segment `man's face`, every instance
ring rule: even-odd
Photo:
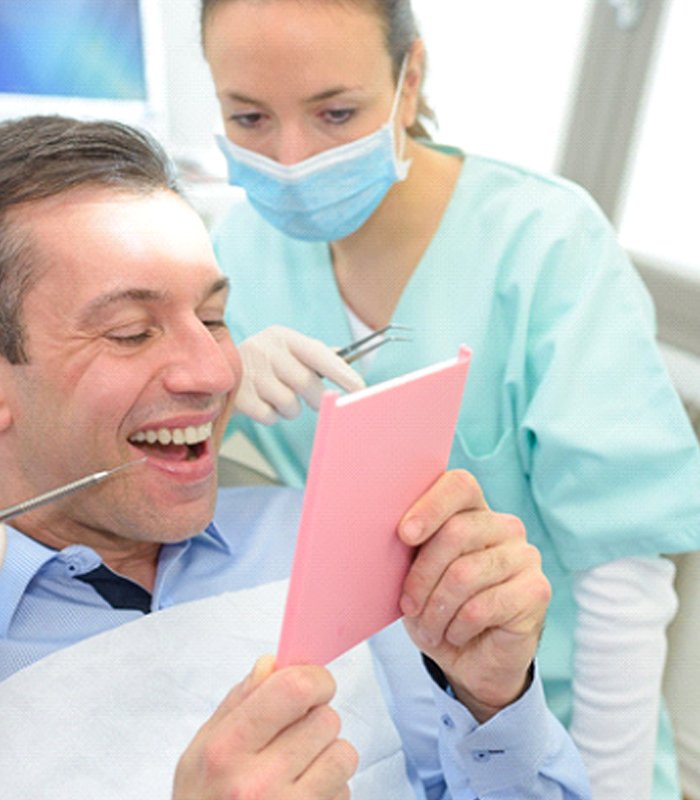
[[[23,315],[29,364],[14,366],[0,361],[0,387],[12,416],[2,435],[11,466],[14,501],[42,492],[88,474],[147,456],[146,462],[121,472],[100,484],[27,516],[27,531],[50,543],[80,541],[95,546],[124,539],[135,541],[177,541],[202,529],[212,517],[216,491],[216,457],[240,375],[239,356],[223,322],[227,285],[216,263],[206,231],[196,214],[177,196],[164,192],[143,196],[90,187],[34,204],[19,212],[35,243],[42,267],[39,279],[23,300]]]

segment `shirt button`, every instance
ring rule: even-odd
[[[472,753],[472,757],[475,762],[486,763],[490,760],[490,754],[488,751],[478,750],[474,750]]]
[[[448,729],[454,729],[455,724],[451,716],[447,714],[443,714],[441,717],[441,721],[444,727]]]

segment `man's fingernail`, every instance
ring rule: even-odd
[[[267,654],[260,657],[256,662],[251,673],[247,677],[244,687],[246,691],[251,691],[266,679],[274,671],[275,661],[274,656]]]
[[[417,519],[410,519],[402,526],[402,537],[404,541],[410,544],[415,544],[420,541],[423,531],[423,526]]]

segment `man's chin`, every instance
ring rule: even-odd
[[[211,523],[215,508],[216,498],[213,494],[211,497],[201,497],[195,501],[166,503],[162,500],[155,502],[141,513],[131,515],[132,531],[138,531],[138,537],[142,539],[163,544],[183,541],[199,534]]]

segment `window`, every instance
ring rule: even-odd
[[[436,0],[412,0],[426,45],[428,60],[426,94],[439,119],[436,141],[461,146],[466,150],[503,159],[543,171],[554,171],[568,116],[571,93],[575,88],[580,48],[585,34],[592,0],[541,0],[525,3],[520,0],[491,0],[487,2],[437,1],[445,6],[440,14],[436,9]]]
[[[700,3],[696,0],[672,0],[662,35],[660,52],[651,76],[648,98],[640,119],[638,145],[632,159],[627,188],[624,198],[620,229],[621,242],[633,252],[700,280],[700,239],[697,234],[700,223],[700,203],[698,196],[700,181],[700,104],[697,99],[700,70],[700,51],[697,46],[697,38],[700,31]]]

